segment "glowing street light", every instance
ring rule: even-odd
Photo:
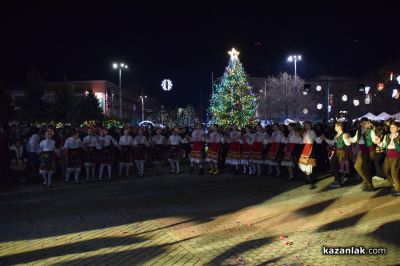
[[[301,61],[302,60],[302,56],[300,55],[290,55],[287,60],[289,62],[294,62],[294,75],[296,78],[297,74],[297,61]]]
[[[140,96],[141,103],[142,109],[142,121],[144,121],[144,99],[148,98],[147,97],[147,95],[143,96],[144,95]]]
[[[122,88],[121,84],[122,80],[122,70],[127,70],[129,66],[123,63],[113,63],[112,65],[114,69],[119,71],[119,117],[122,118]]]

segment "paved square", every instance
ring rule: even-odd
[[[0,265],[223,265],[395,265],[400,263],[400,198],[388,196],[388,188],[382,188],[373,193],[360,191],[360,186],[354,183],[343,188],[329,190],[325,187],[332,181],[332,177],[321,179],[314,190],[300,181],[289,182],[282,178],[235,176],[226,173],[218,176],[178,175],[148,176],[144,178],[117,179],[111,182],[74,184],[57,184],[52,189],[30,186],[0,192]],[[387,248],[387,255],[347,255],[322,255],[322,246],[337,247],[358,246]],[[387,187],[386,181],[376,181],[377,187]]]

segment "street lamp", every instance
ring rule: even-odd
[[[265,118],[264,117],[265,121],[267,117],[267,102],[266,104],[267,98],[267,80],[264,80],[264,90],[260,90],[260,93],[264,92],[264,104]]]
[[[122,78],[122,70],[127,70],[129,66],[123,63],[113,63],[113,68],[117,70],[119,70],[119,117],[122,118],[122,90],[121,86]]]
[[[143,96],[140,96],[141,103],[142,109],[142,121],[144,121],[144,99],[148,98],[147,97],[147,95]]]
[[[294,75],[296,78],[297,74],[297,61],[301,61],[302,60],[302,56],[300,55],[290,55],[287,60],[289,62],[294,62]]]

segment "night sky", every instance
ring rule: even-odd
[[[373,1],[349,5],[348,2],[328,1],[319,4],[302,1],[272,1],[268,3],[252,1],[217,3],[201,1],[187,1],[183,3],[144,1],[140,4],[117,3],[111,0],[109,5],[96,3],[86,4],[81,2],[48,3],[39,0],[34,4],[3,4],[0,10],[1,34],[1,62],[0,76],[11,88],[23,84],[26,75],[32,67],[38,68],[44,81],[71,80],[106,79],[118,84],[118,74],[110,68],[113,60],[121,60],[129,65],[130,70],[123,73],[123,85],[142,85],[149,94],[161,93],[167,104],[180,105],[198,103],[201,88],[206,96],[211,90],[211,71],[216,77],[221,76],[229,59],[227,51],[233,47],[241,51],[240,58],[248,75],[263,77],[283,71],[293,73],[293,65],[286,62],[287,55],[294,52],[302,53],[304,60],[298,64],[298,74],[306,78],[321,75],[346,76],[363,76],[372,74],[383,65],[400,58],[399,17],[400,10],[399,5]],[[170,78],[174,84],[173,90],[167,93],[161,91],[160,83],[163,78]]]

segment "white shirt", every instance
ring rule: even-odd
[[[96,147],[98,143],[98,140],[96,136],[93,136],[89,135],[85,137],[84,136],[83,143],[84,144],[88,146],[86,147]]]
[[[265,144],[267,137],[266,139],[266,135],[265,133],[261,131],[257,131],[254,135],[253,133],[253,143],[255,142],[259,142]]]
[[[395,146],[394,139],[396,139],[398,137],[399,133],[395,133],[397,134],[390,134],[390,141],[388,147],[388,149],[393,149],[397,148]]]
[[[156,135],[152,137],[151,140],[152,144],[159,145],[165,144],[166,140],[166,138],[162,135]]]
[[[127,145],[131,146],[135,144],[134,143],[133,139],[131,135],[124,135],[120,137],[119,141],[119,145]]]
[[[197,129],[192,132],[192,142],[202,142],[204,139],[204,135],[205,135],[204,131],[200,130],[201,129]]]
[[[253,140],[253,135],[250,133],[245,133],[243,136],[243,143],[250,145],[252,144]]]
[[[134,139],[134,143],[135,147],[137,145],[142,145],[142,144],[146,146],[148,145],[146,137],[143,135],[137,135]]]
[[[299,136],[293,131],[292,132],[291,131],[287,137],[287,138],[282,139],[285,140],[282,142],[287,143],[302,144],[303,142],[302,138]]]
[[[271,140],[270,141],[274,143],[280,143],[284,137],[283,133],[280,131],[274,131],[271,136]]]
[[[39,151],[42,152],[55,151],[55,141],[51,139],[45,139],[41,141],[39,145]]]
[[[27,152],[31,152],[36,153],[39,149],[40,138],[38,134],[33,134],[29,139],[26,145],[26,148]]]
[[[223,140],[221,136],[218,132],[212,132],[211,134],[210,132],[209,138],[207,140],[208,143],[222,143],[222,139]]]
[[[238,131],[231,131],[229,134],[229,141],[227,142],[231,143],[234,142],[238,142],[242,143],[243,142],[241,137],[241,133]]]
[[[365,144],[364,139],[361,135],[361,137],[357,136],[359,135],[359,131],[357,131],[355,136],[352,138],[351,139],[351,143],[357,143],[358,140],[358,144],[364,145]],[[371,137],[372,141],[374,141],[376,136],[374,130],[371,130]],[[361,131],[363,131],[364,132],[362,128]]]
[[[98,139],[98,149],[100,149],[104,147],[108,147],[112,144],[111,143],[115,146],[119,145],[118,144],[116,140],[111,136],[110,135],[106,135],[104,136],[99,136]]]
[[[171,135],[169,138],[169,142],[168,140],[169,145],[178,145],[182,143],[182,138],[178,135]]]
[[[320,143],[323,141],[319,138],[317,138],[316,133],[312,130],[307,130],[304,135],[303,138],[303,143],[306,144],[313,144],[314,142],[319,143]]]
[[[81,146],[81,142],[80,138],[76,138],[76,139],[72,137],[70,137],[65,141],[64,148],[65,149],[73,149],[80,148]]]
[[[337,138],[336,136],[333,140],[325,139],[325,142],[330,145],[332,145],[332,146],[336,144],[337,140]],[[344,138],[344,135],[343,137],[344,143],[346,146],[350,146],[351,144],[352,143],[348,140]]]

